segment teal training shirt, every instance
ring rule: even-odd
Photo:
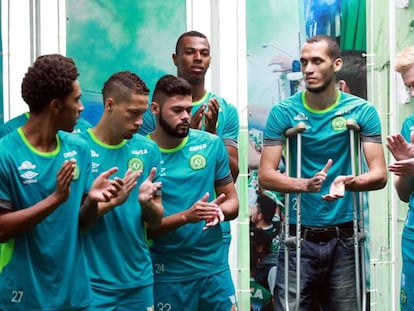
[[[199,200],[208,192],[210,196],[208,201],[212,201],[215,197],[215,185],[225,185],[232,182],[227,153],[223,143],[219,137],[206,132],[190,129],[189,134],[180,145],[173,149],[166,149],[160,148],[162,160],[161,169],[161,178],[163,185],[163,193],[164,217],[186,210]],[[205,221],[184,225],[155,239],[150,249],[154,270],[154,276],[155,282],[177,282],[193,280],[224,271],[228,268],[226,251],[223,246],[221,226],[217,225],[207,230],[203,230]]]
[[[16,129],[22,126],[26,123],[29,118],[30,114],[29,112],[25,112],[1,125],[0,126],[0,138],[6,135]],[[92,127],[90,123],[84,119],[80,117],[77,121],[77,123],[74,128],[73,133],[79,133],[85,130]]]
[[[20,127],[0,140],[0,201],[10,202],[12,210],[20,210],[32,206],[45,198],[55,191],[57,174],[65,160],[76,159],[77,168],[71,186],[69,198],[41,222],[28,231],[19,235],[5,243],[0,243],[0,308],[6,310],[70,310],[87,306],[90,301],[90,284],[87,276],[85,256],[79,230],[79,214],[82,196],[87,193],[92,182],[90,153],[87,144],[74,134],[58,132],[56,150],[46,153],[35,150],[27,141]],[[2,208],[8,207],[2,203]]]
[[[412,230],[404,230],[404,235],[405,235],[414,240],[414,193],[411,193],[408,206],[409,208],[405,226],[407,228]],[[409,116],[403,121],[403,122],[401,130],[401,134],[405,139],[408,143],[411,143],[410,135],[414,130],[414,114]]]
[[[80,134],[90,145],[92,160],[92,172],[94,177],[116,165],[120,170],[114,175],[123,178],[128,168],[134,171],[142,169],[142,174],[137,181],[137,184],[131,192],[127,200],[121,205],[116,207],[98,219],[97,223],[83,236],[92,286],[111,290],[135,288],[146,286],[153,284],[152,266],[146,240],[145,228],[140,204],[138,200],[139,186],[148,176],[152,167],[157,167],[157,172],[153,181],[159,181],[160,163],[161,158],[157,143],[139,134],[128,140],[124,140],[118,145],[107,145],[96,138],[91,129]]]
[[[284,100],[272,107],[268,117],[264,135],[264,146],[283,144],[285,131],[290,128],[294,127],[300,122],[304,122],[307,128],[302,134],[302,178],[309,178],[322,169],[331,157],[333,164],[329,170],[327,179],[323,184],[320,193],[301,193],[302,213],[302,224],[310,226],[325,226],[347,222],[352,220],[352,192],[346,190],[344,198],[332,201],[322,200],[321,195],[329,193],[329,186],[338,175],[351,175],[350,145],[349,132],[346,126],[346,119],[353,119],[361,128],[362,141],[381,143],[381,127],[378,113],[374,106],[365,100],[350,94],[339,92],[336,102],[327,109],[320,111],[313,110],[306,104],[304,92],[300,92]],[[296,145],[297,140],[294,136],[291,145],[291,176],[296,177],[297,150]],[[290,194],[290,223],[296,223],[296,194]]]

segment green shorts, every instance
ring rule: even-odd
[[[236,303],[236,298],[235,291],[231,276],[230,270],[228,269],[225,271],[195,280],[182,282],[162,283],[154,283],[154,303],[155,311],[176,311],[189,310],[210,311],[237,310]]]
[[[139,311],[146,310],[153,310],[154,303],[153,298],[153,285],[130,289],[116,290],[111,290],[93,287],[92,288],[92,300],[88,311],[96,310],[115,311],[131,311],[135,310]]]

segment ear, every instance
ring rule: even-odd
[[[153,102],[155,101],[151,102],[151,107],[150,105],[151,112],[155,115],[159,113],[160,109],[160,104],[157,102]]]
[[[114,104],[113,98],[110,97],[106,99],[104,105],[104,110],[107,111],[112,111],[115,103]]]
[[[63,108],[63,103],[60,99],[54,98],[50,103],[50,108],[52,112],[52,113],[56,114],[56,115],[60,113]]]
[[[173,53],[172,56],[173,63],[174,63],[176,67],[177,65],[177,61],[178,63],[177,57],[178,59],[177,54]]]
[[[341,70],[343,63],[343,62],[342,58],[337,58],[336,60],[335,58],[334,65],[334,71],[335,73]]]

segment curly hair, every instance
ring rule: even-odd
[[[145,83],[139,76],[132,72],[128,71],[120,71],[110,76],[106,81],[103,86],[102,91],[104,102],[107,98],[111,97],[118,101],[128,100],[132,94],[141,95],[149,95],[149,90]]]
[[[54,99],[64,99],[67,95],[73,91],[73,83],[79,75],[78,70],[73,59],[57,54],[51,54],[39,56],[29,68],[23,79],[21,86],[21,92],[23,100],[28,104],[31,113],[39,113]]]

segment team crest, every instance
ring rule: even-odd
[[[337,117],[332,120],[332,129],[335,131],[339,131],[346,130],[346,120],[345,118],[340,116],[341,117]]]
[[[74,175],[73,180],[75,180],[79,179],[80,174],[80,170],[78,164],[76,164],[74,170]]]
[[[400,301],[401,305],[406,305],[407,303],[407,295],[404,288],[402,288],[400,292]]]
[[[190,166],[193,170],[197,170],[204,169],[206,166],[206,160],[204,156],[203,155],[195,154],[197,155],[193,155],[190,159]]]
[[[131,171],[135,172],[136,171],[143,170],[144,166],[143,161],[141,159],[137,158],[131,158],[128,162],[128,167]]]

